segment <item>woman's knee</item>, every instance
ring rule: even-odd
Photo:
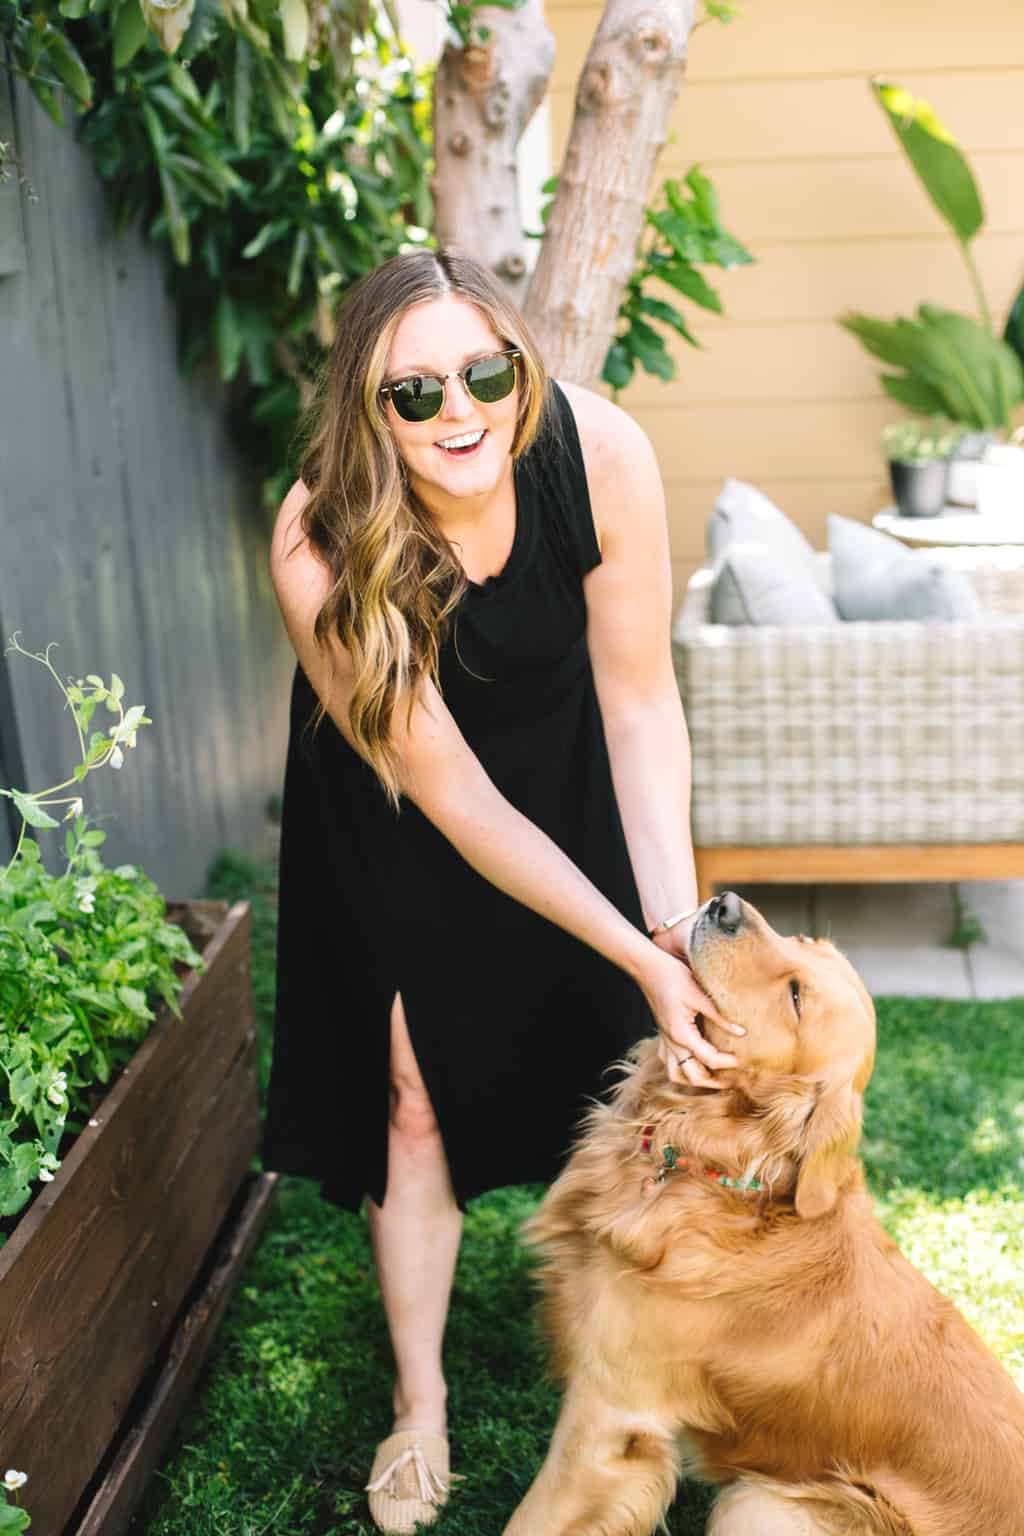
[[[392,1129],[405,1139],[415,1142],[434,1138],[440,1133],[429,1096],[424,1087],[392,1078],[390,1118]]]
[[[438,1136],[439,1130],[428,1091],[423,1081],[410,1039],[400,996],[396,995],[391,1015],[391,1052],[390,1117],[392,1128],[402,1137],[414,1142],[427,1140]]]

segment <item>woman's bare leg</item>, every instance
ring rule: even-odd
[[[456,1203],[439,1129],[412,1049],[400,996],[396,994],[391,1016],[391,1104],[388,1147],[388,1181],[383,1207],[368,1199],[369,1227],[397,1370],[393,1399],[396,1431],[412,1427],[446,1429],[446,1389],[442,1364],[442,1343],[462,1226],[462,1215]]]

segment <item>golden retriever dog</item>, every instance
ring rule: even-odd
[[[564,1398],[547,1459],[504,1536],[648,1536],[665,1514],[682,1470],[723,1486],[709,1521],[708,1536],[1017,1536],[1024,1534],[1024,1396],[955,1309],[904,1257],[875,1219],[856,1150],[876,1042],[872,998],[847,960],[828,940],[779,936],[750,904],[729,892],[702,905],[685,935],[693,972],[722,1015],[747,1027],[741,1039],[704,1020],[705,1035],[739,1062],[718,1074],[719,1092],[670,1081],[653,1039],[640,1044],[610,1103],[591,1111],[581,1142],[526,1229],[541,1254],[545,1315]]]

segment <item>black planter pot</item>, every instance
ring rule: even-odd
[[[949,473],[949,462],[946,458],[922,462],[889,460],[889,470],[893,492],[901,515],[905,517],[926,517],[940,515],[946,502]]]

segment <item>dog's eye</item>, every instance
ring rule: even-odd
[[[796,978],[791,978],[790,983],[791,996],[797,1015],[800,1016],[801,1012],[801,1003],[802,1001],[800,983]]]

